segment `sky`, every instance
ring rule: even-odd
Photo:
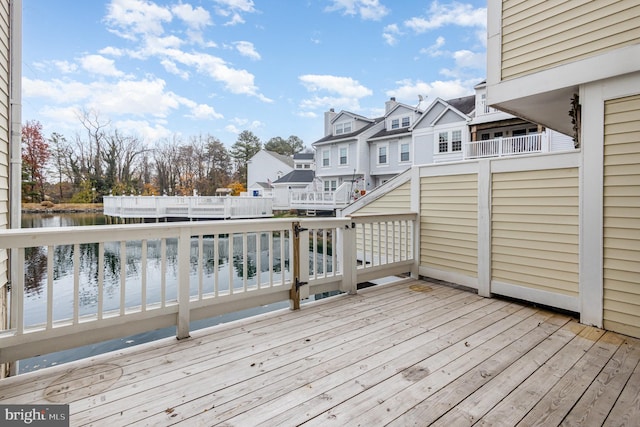
[[[410,105],[417,105],[421,94],[424,108],[437,98],[448,99],[473,94],[473,86],[486,78],[486,0],[451,1],[442,0],[23,0],[22,121],[38,120],[47,138],[53,131],[72,139],[83,130],[80,117],[87,112],[120,132],[142,138],[148,145],[175,138],[186,141],[195,136],[211,134],[230,148],[244,129],[253,132],[264,143],[274,137],[299,136],[307,147],[324,136],[324,112],[344,110],[369,117],[383,116],[385,102],[391,97]]]

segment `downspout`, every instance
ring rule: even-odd
[[[10,83],[9,106],[9,156],[10,160],[9,171],[9,207],[10,211],[9,228],[21,228],[21,143],[21,88],[22,70],[21,66],[22,60],[22,0],[10,0],[10,30],[10,66],[9,77]],[[18,271],[23,271],[18,266],[17,250],[11,249],[9,254],[9,262],[10,268],[9,283],[18,283],[16,275]],[[9,365],[9,375],[17,375],[18,363],[17,361]],[[15,310],[10,306],[10,326],[15,323]],[[9,300],[13,306],[13,300]]]

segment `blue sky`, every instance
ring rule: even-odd
[[[212,134],[230,147],[242,130],[250,130],[264,142],[273,137],[299,136],[307,146],[323,136],[323,113],[329,109],[345,110],[371,117],[383,115],[385,101],[392,97],[411,105],[418,104],[418,94],[426,98],[424,106],[438,97],[445,99],[472,94],[474,85],[486,77],[486,1],[358,0],[23,0],[23,120],[40,120],[48,137],[54,131],[71,138],[82,129],[78,116],[83,111],[91,112],[118,130],[144,139],[150,144],[158,140]]]

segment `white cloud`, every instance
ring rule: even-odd
[[[386,43],[389,45],[393,46],[393,45],[397,44],[397,38],[396,36],[401,34],[401,33],[397,24],[392,24],[385,26],[385,27],[383,31],[383,39],[384,37]]]
[[[195,8],[188,4],[180,3],[181,4],[174,5],[171,10],[175,16],[179,17],[182,20],[191,28],[196,29],[200,29],[212,24],[209,12],[199,6]]]
[[[220,119],[224,118],[222,114],[216,112],[214,108],[208,105],[204,104],[196,104],[191,109],[191,114],[186,116],[192,118],[199,120],[203,120]]]
[[[458,79],[446,81],[437,80],[429,83],[418,80],[405,79],[396,82],[398,88],[386,91],[387,96],[394,96],[398,99],[410,104],[418,101],[418,95],[429,96],[426,100],[427,104],[439,97],[445,100],[470,95],[474,93],[473,86],[478,83],[481,79],[462,80]]]
[[[324,10],[331,12],[334,11],[341,11],[345,15],[359,15],[361,19],[378,21],[388,14],[389,10],[377,0],[332,0],[332,4]]]
[[[159,123],[152,124],[144,120],[118,120],[113,123],[114,127],[120,131],[120,130],[127,134],[130,134],[138,136],[147,144],[151,144],[156,141],[170,138],[174,133]]]
[[[255,46],[251,42],[245,41],[238,41],[234,43],[234,44],[238,52],[242,55],[254,60],[260,60],[261,58],[260,54],[255,50]]]
[[[427,17],[414,17],[404,22],[404,25],[417,33],[422,33],[448,25],[454,25],[466,27],[475,27],[486,28],[487,16],[487,12],[486,8],[475,8],[473,5],[456,2],[448,4],[441,4],[437,1],[433,1],[429,9]]]
[[[445,37],[439,36],[434,43],[430,46],[426,48],[420,49],[420,53],[428,55],[432,57],[442,56],[445,52],[440,49],[445,45]]]
[[[116,33],[125,39],[135,40],[138,35],[159,35],[163,33],[163,23],[172,21],[172,15],[169,9],[159,6],[152,2],[144,0],[112,0],[107,9],[108,12],[106,18],[107,23],[122,28]]]
[[[372,90],[362,85],[357,81],[349,77],[344,77],[328,75],[302,75],[299,78],[302,83],[310,92],[327,91],[331,93],[339,94],[346,97],[359,98],[372,95]]]
[[[255,13],[256,11],[252,0],[213,0],[216,4],[216,12],[217,14],[226,18],[231,17],[223,24],[226,26],[231,26],[244,23],[245,21],[241,14],[244,13]]]
[[[453,57],[455,59],[457,68],[470,68],[484,70],[486,67],[486,54],[483,52],[474,52],[467,50],[462,50],[454,52]]]
[[[68,62],[69,61],[59,61],[55,60],[51,62],[61,73],[66,74],[72,73],[77,71],[78,67],[77,64]]]
[[[176,63],[168,59],[162,59],[161,64],[167,72],[178,76],[185,80],[189,80],[189,73],[186,71],[182,70],[177,67]]]
[[[118,70],[115,66],[115,61],[111,59],[104,57],[100,55],[87,55],[79,59],[80,63],[83,69],[91,73],[101,75],[113,77],[120,77],[124,75],[123,72]]]
[[[110,56],[119,57],[123,56],[125,53],[125,51],[119,48],[109,46],[99,50],[97,51],[102,55],[106,55]]]

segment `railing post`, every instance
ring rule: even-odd
[[[300,310],[300,239],[299,237],[300,227],[300,222],[293,222],[291,235],[293,244],[293,251],[292,255],[293,265],[292,271],[293,271],[292,281],[290,291],[290,310]]]
[[[183,227],[180,232],[178,244],[178,279],[177,283],[178,307],[177,330],[177,339],[189,338],[190,308],[189,304],[190,294],[189,272],[190,268],[190,241],[191,237],[189,227]]]
[[[338,228],[338,239],[342,251],[340,259],[342,275],[342,281],[340,289],[342,291],[353,295],[357,293],[357,261],[356,228],[354,221],[343,228]]]

